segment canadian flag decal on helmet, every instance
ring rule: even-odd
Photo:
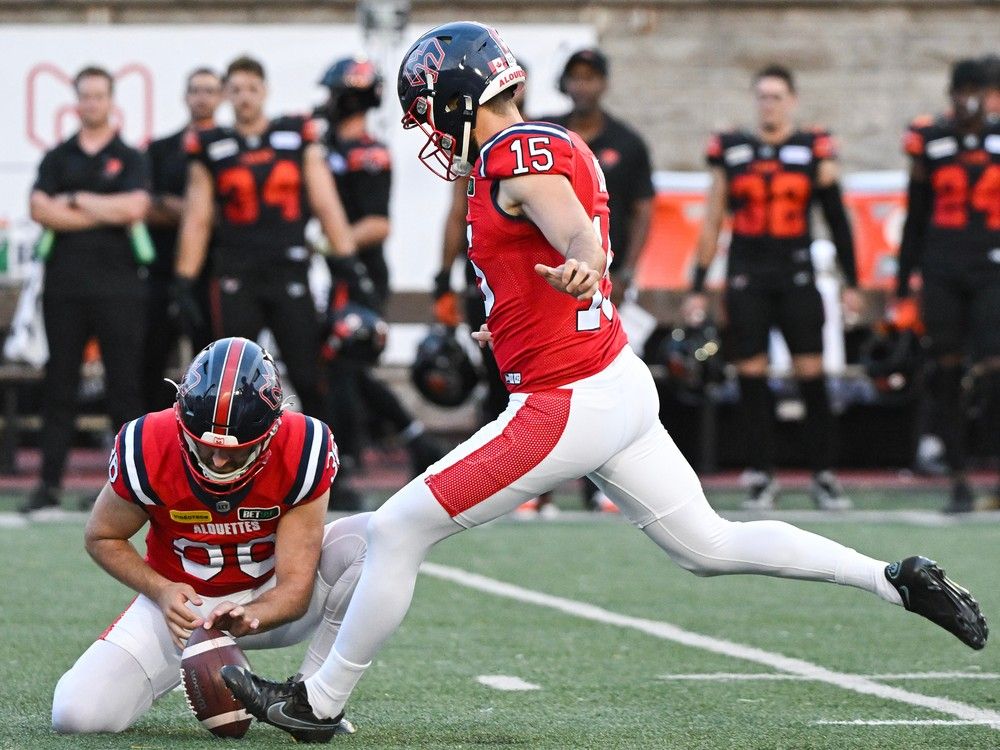
[[[439,70],[444,60],[445,52],[437,38],[429,38],[425,43],[416,48],[410,56],[410,60],[417,60],[406,66],[406,77],[413,86],[424,86],[429,78],[433,83],[437,81]]]

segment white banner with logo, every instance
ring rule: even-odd
[[[178,130],[187,119],[181,98],[189,71],[205,65],[219,70],[241,53],[258,57],[266,67],[270,91],[267,111],[272,115],[307,112],[324,97],[316,82],[330,62],[364,50],[361,32],[355,25],[314,25],[24,26],[8,25],[0,28],[0,49],[4,50],[4,74],[0,79],[0,99],[5,105],[5,116],[0,121],[0,219],[12,225],[12,264],[25,257],[36,229],[27,219],[28,196],[43,152],[77,130],[72,76],[85,65],[96,64],[110,69],[116,80],[116,114],[126,143],[140,145]],[[382,126],[393,155],[394,180],[391,210],[394,229],[387,246],[394,289],[428,289],[439,264],[442,227],[451,189],[422,166],[415,158],[423,137],[401,130],[395,80],[399,61],[407,46],[426,29],[410,26],[382,66],[386,81],[383,109],[373,120]],[[578,48],[595,43],[594,29],[582,24],[504,24],[499,30],[529,70],[527,110],[541,114],[564,111],[569,102],[556,91],[556,79],[566,58]],[[232,120],[225,104],[217,117],[221,123]]]

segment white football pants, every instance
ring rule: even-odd
[[[512,394],[507,410],[400,490],[371,516],[368,526],[368,553],[358,585],[332,650],[323,666],[306,683],[311,705],[319,717],[336,716],[383,642],[396,630],[409,606],[419,567],[431,547],[447,536],[507,514],[523,502],[568,480],[587,475],[616,503],[625,517],[664,550],[678,564],[699,576],[746,573],[842,583],[872,591],[897,604],[900,598],[883,576],[884,564],[829,540],[778,521],[730,522],[718,516],[708,504],[697,477],[659,421],[658,397],[650,372],[628,346],[604,371],[560,389],[530,394]]]
[[[140,594],[98,640],[93,643],[59,681],[54,691],[52,711],[52,727],[59,733],[119,732],[129,727],[160,697],[180,684],[181,653],[174,644],[162,613],[156,603]],[[300,670],[305,675],[311,675],[324,660],[332,645],[358,578],[365,556],[368,513],[336,520],[326,526],[318,572],[309,608],[302,618],[265,632],[236,639],[243,650],[278,648],[295,644],[314,634]],[[259,588],[217,598],[202,597],[202,606],[187,605],[198,614],[204,617],[221,602],[247,603],[275,585],[277,580],[273,577]]]

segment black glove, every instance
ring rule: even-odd
[[[170,290],[170,302],[168,308],[168,314],[175,321],[182,332],[189,335],[204,326],[204,316],[196,297],[194,287],[196,282],[192,279],[176,276]]]
[[[450,269],[442,269],[434,278],[434,299],[437,300],[450,292],[451,292],[450,283],[451,272]]]
[[[366,266],[354,256],[328,256],[327,260],[330,271],[334,281],[334,290],[337,286],[337,282],[343,282],[347,288],[347,297],[351,301],[376,310],[380,309],[381,305],[374,283],[368,273]]]

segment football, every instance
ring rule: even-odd
[[[195,629],[188,640],[182,653],[181,670],[182,681],[188,706],[203,726],[217,737],[240,738],[246,734],[252,720],[242,703],[233,696],[219,674],[221,667],[228,664],[250,667],[243,652],[232,637],[219,630],[200,627]]]

